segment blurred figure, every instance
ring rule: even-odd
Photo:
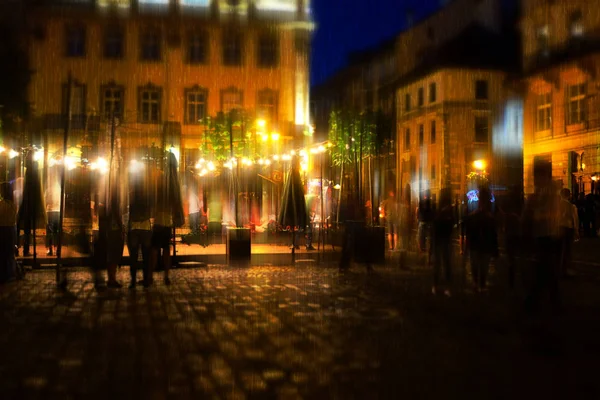
[[[46,219],[44,201],[42,191],[38,165],[33,159],[33,152],[29,151],[26,157],[25,164],[26,167],[22,198],[19,208],[17,218],[17,235],[22,229],[24,234],[23,249],[23,255],[27,257],[30,253],[30,249],[32,230],[46,225]]]
[[[13,192],[9,182],[2,182],[0,185],[0,238],[0,283],[4,283],[15,279],[16,275],[15,246],[16,241],[15,232],[17,209],[13,199]]]
[[[579,223],[577,209],[574,204],[571,203],[571,193],[569,189],[565,188],[560,191],[561,199],[559,209],[560,217],[559,222],[561,243],[562,241],[561,252],[559,274],[562,277],[567,277],[568,274],[572,256],[572,246],[574,240],[579,240],[579,230],[578,232]]]
[[[439,210],[433,221],[433,232],[432,236],[433,256],[433,282],[432,293],[435,295],[438,289],[441,270],[443,263],[445,274],[445,280],[446,288],[444,293],[447,297],[451,295],[450,286],[452,279],[451,252],[451,238],[455,220],[454,210],[452,206],[450,189],[443,188],[440,194],[440,199]]]
[[[181,195],[177,173],[177,161],[173,153],[167,152],[165,169],[160,175],[158,179],[158,187],[156,193],[156,207],[151,243],[150,281],[148,285],[152,284],[152,274],[158,264],[159,255],[161,254],[164,271],[164,282],[166,286],[171,284],[169,273],[171,266],[170,243],[173,228],[183,225],[184,221]]]
[[[137,282],[137,272],[140,266],[139,259],[139,253],[141,250],[143,263],[142,266],[144,287],[148,287],[151,280],[149,274],[150,253],[152,236],[151,213],[151,197],[146,182],[140,177],[130,173],[129,200],[129,216],[127,242],[130,258],[130,274],[131,278],[130,282],[129,289],[135,289]]]
[[[468,214],[468,209],[467,202],[464,198],[462,201],[459,201],[457,196],[457,222],[459,230],[459,241],[460,253],[461,255],[465,254],[466,250],[466,226],[464,220]]]
[[[121,214],[119,210],[119,204],[116,199],[117,197],[114,193],[109,200],[109,205],[104,204],[100,204],[97,209],[98,215],[98,225],[99,227],[97,240],[94,244],[94,257],[96,264],[96,278],[95,283],[98,289],[101,281],[98,275],[101,269],[106,265],[108,280],[106,286],[109,288],[121,288],[122,284],[117,281],[116,276],[117,268],[121,262],[124,246],[123,227]]]
[[[201,209],[200,198],[199,199],[197,188],[195,184],[191,184],[188,188],[188,206],[189,212],[188,217],[190,232],[193,235],[200,235],[200,213]]]
[[[399,231],[401,243],[401,251],[405,252],[408,251],[414,223],[414,217],[411,211],[410,196],[405,194],[399,207]]]
[[[418,225],[418,233],[417,231],[418,238],[419,250],[423,253],[428,252],[428,241],[430,241],[430,234],[431,224],[433,220],[433,208],[431,200],[429,195],[427,192],[420,200],[418,209],[417,213]]]
[[[498,254],[498,242],[497,237],[496,222],[491,210],[491,195],[488,189],[482,187],[479,192],[479,200],[478,209],[465,218],[467,244],[471,267],[473,282],[478,292],[486,290],[487,275],[491,258],[497,258]]]
[[[501,208],[501,214],[503,218],[503,225],[504,241],[508,264],[508,282],[510,289],[514,289],[517,270],[518,269],[517,260],[521,244],[520,219],[522,211],[522,197],[520,188],[517,186],[510,188],[506,202],[506,206]]]
[[[397,223],[398,211],[398,206],[396,200],[394,191],[390,190],[388,194],[388,198],[383,201],[382,206],[384,213],[388,235],[389,249],[393,251],[396,247],[398,242],[398,227]]]
[[[558,282],[558,272],[560,261],[561,244],[558,221],[559,213],[559,201],[556,190],[550,177],[546,176],[540,171],[534,181],[537,181],[535,191],[527,200],[523,216],[523,232],[530,242],[532,246],[534,261],[533,281],[526,300],[526,309],[533,314],[541,305],[540,300],[543,293],[548,292],[552,307],[557,309],[560,304]]]
[[[49,183],[45,193],[47,219],[46,232],[46,243],[47,255],[50,256],[54,255],[54,247],[56,247],[58,243],[58,239],[60,219],[60,185],[56,182],[52,183]]]

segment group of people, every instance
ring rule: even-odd
[[[477,291],[486,291],[489,267],[492,259],[499,257],[499,241],[503,244],[505,256],[505,265],[508,278],[508,286],[514,290],[518,267],[523,259],[532,259],[531,279],[528,292],[528,305],[532,307],[538,302],[542,291],[549,291],[554,303],[558,303],[558,280],[569,275],[573,242],[579,238],[580,223],[578,207],[574,203],[569,189],[561,189],[550,179],[536,179],[536,191],[525,199],[520,188],[514,187],[496,200],[486,187],[479,188],[475,201],[468,206],[468,201],[452,200],[451,190],[445,189],[441,190],[438,204],[434,204],[428,193],[422,197],[416,210],[411,209],[410,200],[396,201],[394,193],[390,192],[388,198],[381,204],[385,215],[389,249],[407,251],[415,236],[417,251],[426,256],[433,271],[432,293],[437,293],[443,285],[445,295],[450,296],[453,276],[453,250],[456,237],[464,266],[469,260],[473,287]],[[416,222],[416,236],[413,228]]]
[[[82,254],[91,254],[95,288],[119,288],[123,285],[117,281],[117,269],[122,260],[125,242],[129,249],[131,281],[128,288],[134,289],[138,283],[136,274],[140,268],[143,272],[143,286],[148,287],[153,284],[153,273],[160,265],[164,271],[164,283],[170,284],[171,253],[170,248],[173,229],[184,224],[183,207],[177,176],[177,161],[172,153],[165,153],[164,165],[142,174],[129,171],[129,176],[120,173],[119,164],[115,163],[113,173],[92,177],[85,175],[78,176],[66,187],[64,200],[65,220],[69,218],[68,235],[63,235],[63,241],[69,239],[68,244]],[[29,186],[39,188],[40,195],[23,192],[20,204],[15,199],[15,188],[8,182],[3,182],[0,187],[0,229],[3,238],[0,242],[0,283],[15,278],[15,256],[18,252],[19,236],[21,229],[24,233],[22,245],[23,254],[28,256],[30,249],[30,236],[32,228],[46,225],[47,231],[46,239],[47,255],[53,255],[57,251],[60,222],[60,185],[47,185],[46,195],[42,197],[40,181],[27,173],[36,171],[36,164],[28,161],[25,179],[25,188]],[[59,269],[59,286],[65,288],[67,284],[66,274]],[[107,280],[102,277],[102,270],[107,270]],[[41,214],[41,221],[35,214]]]

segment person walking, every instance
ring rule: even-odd
[[[0,241],[0,283],[5,283],[16,279],[16,269],[15,250],[16,236],[15,232],[17,209],[13,199],[13,192],[9,182],[2,182],[0,185],[0,237],[2,238]]]
[[[561,199],[559,209],[560,217],[559,221],[561,244],[561,254],[560,261],[559,276],[563,278],[568,277],[572,254],[572,246],[574,240],[579,240],[579,225],[578,214],[576,206],[570,202],[571,194],[569,189],[565,188],[560,191]]]
[[[443,293],[449,297],[451,294],[450,285],[452,281],[451,248],[451,238],[455,220],[455,213],[452,205],[450,189],[446,188],[441,190],[440,199],[439,210],[434,218],[433,223],[432,245],[433,247],[433,282],[432,293],[436,295],[439,285],[441,269],[443,264],[445,274],[445,282],[446,288]]]
[[[394,191],[390,190],[388,194],[388,198],[383,201],[382,206],[384,213],[388,236],[389,249],[392,250],[396,249],[398,242],[398,226],[397,222],[398,212],[398,206],[396,200]]]
[[[491,194],[487,188],[481,188],[479,194],[478,209],[465,218],[466,236],[472,275],[474,285],[477,291],[481,292],[486,290],[487,276],[490,262],[492,258],[497,258],[498,254],[498,246],[496,222],[491,210]]]
[[[428,252],[427,243],[430,239],[430,233],[431,223],[433,219],[433,208],[431,200],[428,192],[421,198],[417,212],[418,224],[418,233],[417,231],[418,238],[419,250],[423,253]]]

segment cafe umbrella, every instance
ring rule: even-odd
[[[304,229],[308,221],[304,193],[304,189],[301,181],[299,167],[299,161],[297,157],[294,157],[291,162],[290,172],[285,183],[283,192],[282,203],[278,220],[279,225],[286,227],[290,227],[292,234],[292,261],[295,261],[296,235],[296,231]]]

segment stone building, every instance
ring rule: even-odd
[[[546,170],[559,185],[570,189],[575,193],[590,193],[594,188],[600,169],[599,135],[600,131],[600,79],[600,15],[597,2],[582,0],[556,1],[546,0],[523,0],[522,5],[522,14],[520,25],[522,43],[524,119],[524,177],[525,193],[531,193],[534,189],[533,164],[544,163],[552,165]]]

